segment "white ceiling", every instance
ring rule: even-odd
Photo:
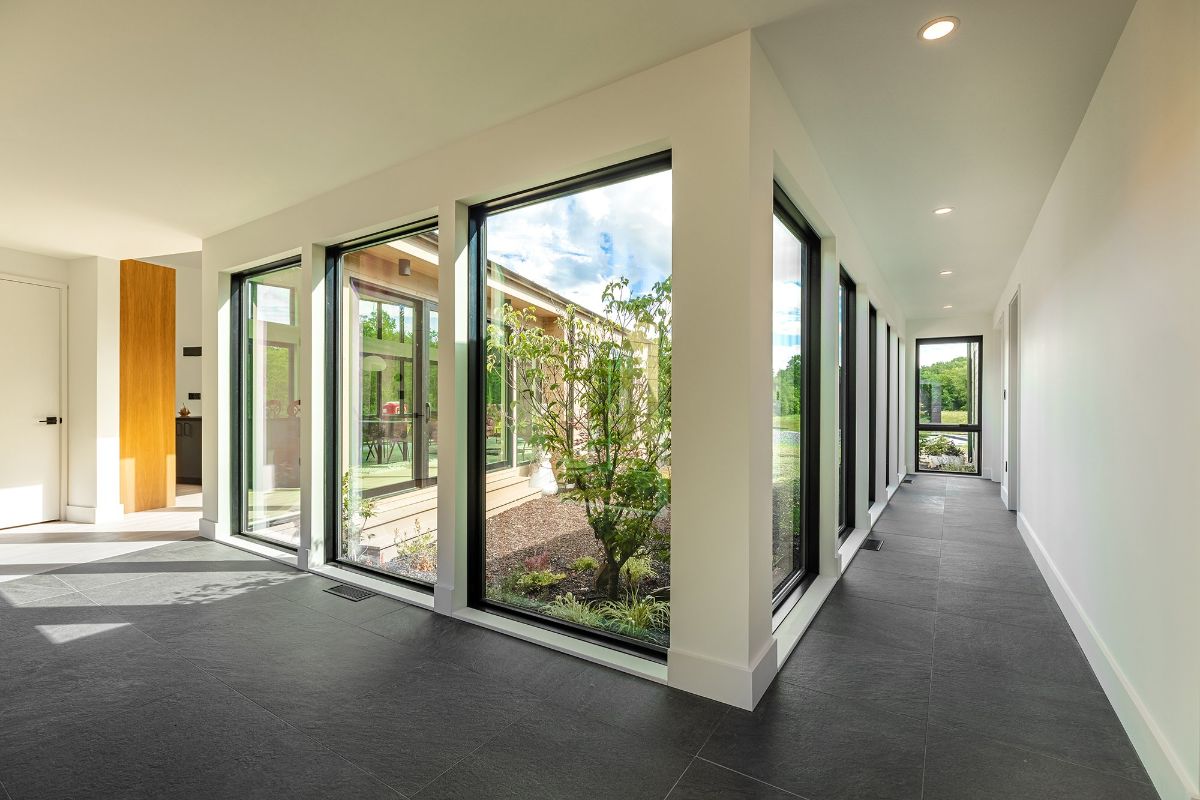
[[[91,255],[125,258],[139,254],[195,251],[205,238],[454,140],[826,0],[394,0],[200,0],[3,0],[0,4],[0,246],[58,256]]]
[[[1017,259],[1133,5],[1133,0],[840,0],[768,25],[756,32],[841,195],[906,314],[912,319],[991,311]],[[945,14],[959,17],[961,28],[938,43],[918,40],[921,24]],[[953,206],[956,212],[940,218],[930,213],[940,206]],[[942,269],[953,269],[953,277],[939,277]]]

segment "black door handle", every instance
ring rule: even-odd
[[[43,424],[52,425],[59,424],[62,420],[61,418],[53,416],[49,416],[44,419],[38,421],[39,424]]]

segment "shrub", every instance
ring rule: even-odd
[[[598,610],[601,615],[619,626],[642,630],[653,628],[665,629],[669,624],[669,603],[647,596],[640,595],[634,590],[626,600],[609,600],[599,605]]]
[[[650,558],[645,556],[630,558],[622,568],[621,573],[631,586],[638,587],[645,579],[658,577],[658,573],[653,567]]]
[[[589,604],[575,597],[573,593],[568,592],[553,599],[545,608],[547,613],[562,620],[590,627],[603,627],[605,620],[604,616]]]
[[[533,556],[524,559],[523,564],[527,572],[537,572],[549,570],[550,562],[550,555],[546,550]]]
[[[590,556],[585,556],[577,559],[571,563],[570,568],[575,571],[591,571],[597,569],[599,565],[596,559]]]
[[[537,570],[519,574],[516,578],[514,584],[516,590],[528,594],[558,584],[566,578],[566,573],[557,573],[546,570]]]

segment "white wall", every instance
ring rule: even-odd
[[[67,261],[36,254],[4,248],[0,248],[0,274],[12,275],[33,278],[44,281],[66,284],[68,280],[67,269]]]
[[[230,274],[297,253],[311,295],[301,306],[303,393],[302,446],[305,455],[300,566],[321,570],[323,472],[323,246],[437,214],[442,234],[442,272],[439,284],[442,331],[453,332],[455,347],[439,354],[440,416],[465,426],[466,272],[466,209],[469,204],[668,148],[673,153],[673,526],[688,533],[672,542],[672,645],[665,677],[671,684],[745,707],[752,706],[775,673],[779,636],[794,637],[798,626],[773,634],[770,597],[771,497],[771,181],[777,176],[822,236],[826,281],[823,329],[835,327],[836,268],[842,261],[898,329],[903,323],[889,292],[754,38],[748,32],[426,154],[285,210],[205,240],[203,252],[205,460],[204,534],[226,541],[237,526],[230,520],[228,343]],[[497,627],[505,624],[465,607],[465,441],[445,429],[439,443],[439,577],[434,597],[439,611]],[[525,626],[518,634],[651,675],[619,654]],[[832,517],[825,512],[821,527],[823,576],[831,583],[837,573]],[[730,392],[722,399],[723,413],[714,419],[710,399],[712,363],[720,363]],[[826,380],[821,399],[823,418],[832,421],[833,382]],[[833,339],[822,346],[823,373],[832,375]],[[713,338],[711,319],[738,320]],[[833,482],[825,477],[822,498],[832,498]]]
[[[1131,16],[996,311],[997,319],[1019,286],[1021,302],[1021,526],[1161,795],[1168,800],[1190,800],[1200,779],[1200,547],[1195,508],[1200,447],[1200,339],[1195,322],[1200,298],[1200,29],[1195,0],[1140,0]]]
[[[176,269],[175,329],[175,412],[186,404],[194,417],[201,413],[201,400],[188,400],[189,392],[201,392],[203,371],[202,366],[203,356],[182,356],[183,347],[201,346],[203,337],[201,292],[202,286],[201,251],[146,257],[137,260]]]
[[[905,384],[907,392],[915,392],[916,380],[916,339],[927,338],[979,335],[983,337],[983,355],[981,396],[982,450],[981,469],[982,477],[999,482],[1003,474],[1002,359],[1003,351],[1001,334],[993,325],[992,315],[981,314],[907,321],[904,364],[908,365]],[[917,468],[914,458],[916,440],[914,410],[915,397],[905,397],[905,410],[902,428],[905,432],[903,462],[913,470]]]

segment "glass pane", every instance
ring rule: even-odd
[[[773,229],[773,340],[772,359],[774,375],[773,442],[773,582],[775,591],[793,575],[803,570],[803,479],[804,447],[802,422],[804,409],[804,269],[807,257],[805,244],[788,229],[780,219],[775,218]]]
[[[938,431],[922,431],[917,434],[919,438],[918,453],[919,469],[923,471],[966,473],[975,474],[979,472],[978,463],[978,433],[972,432]]]
[[[845,448],[845,433],[843,420],[846,410],[846,340],[846,305],[847,295],[844,284],[839,282],[838,291],[838,317],[837,378],[836,382],[838,397],[835,407],[835,461],[838,478],[837,519],[839,530],[844,526],[846,517],[846,504],[845,468],[843,452]]]
[[[297,363],[300,341],[296,312],[296,291],[300,278],[299,265],[249,277],[242,284],[244,334],[242,345],[242,496],[245,532],[294,548],[299,545],[300,479],[300,405]]]
[[[665,171],[495,214],[487,219],[487,355],[485,389],[486,506],[485,549],[486,593],[490,601],[665,648],[669,635],[670,540],[671,178]]]
[[[972,341],[918,342],[918,359],[920,370],[919,405],[919,423],[972,425],[979,424],[978,408],[979,382],[979,343]]]
[[[435,582],[437,565],[436,534],[437,510],[436,463],[438,232],[429,230],[344,254],[340,262],[341,301],[348,323],[340,333],[341,365],[338,418],[340,450],[339,525],[339,558],[370,569],[426,583]]]

